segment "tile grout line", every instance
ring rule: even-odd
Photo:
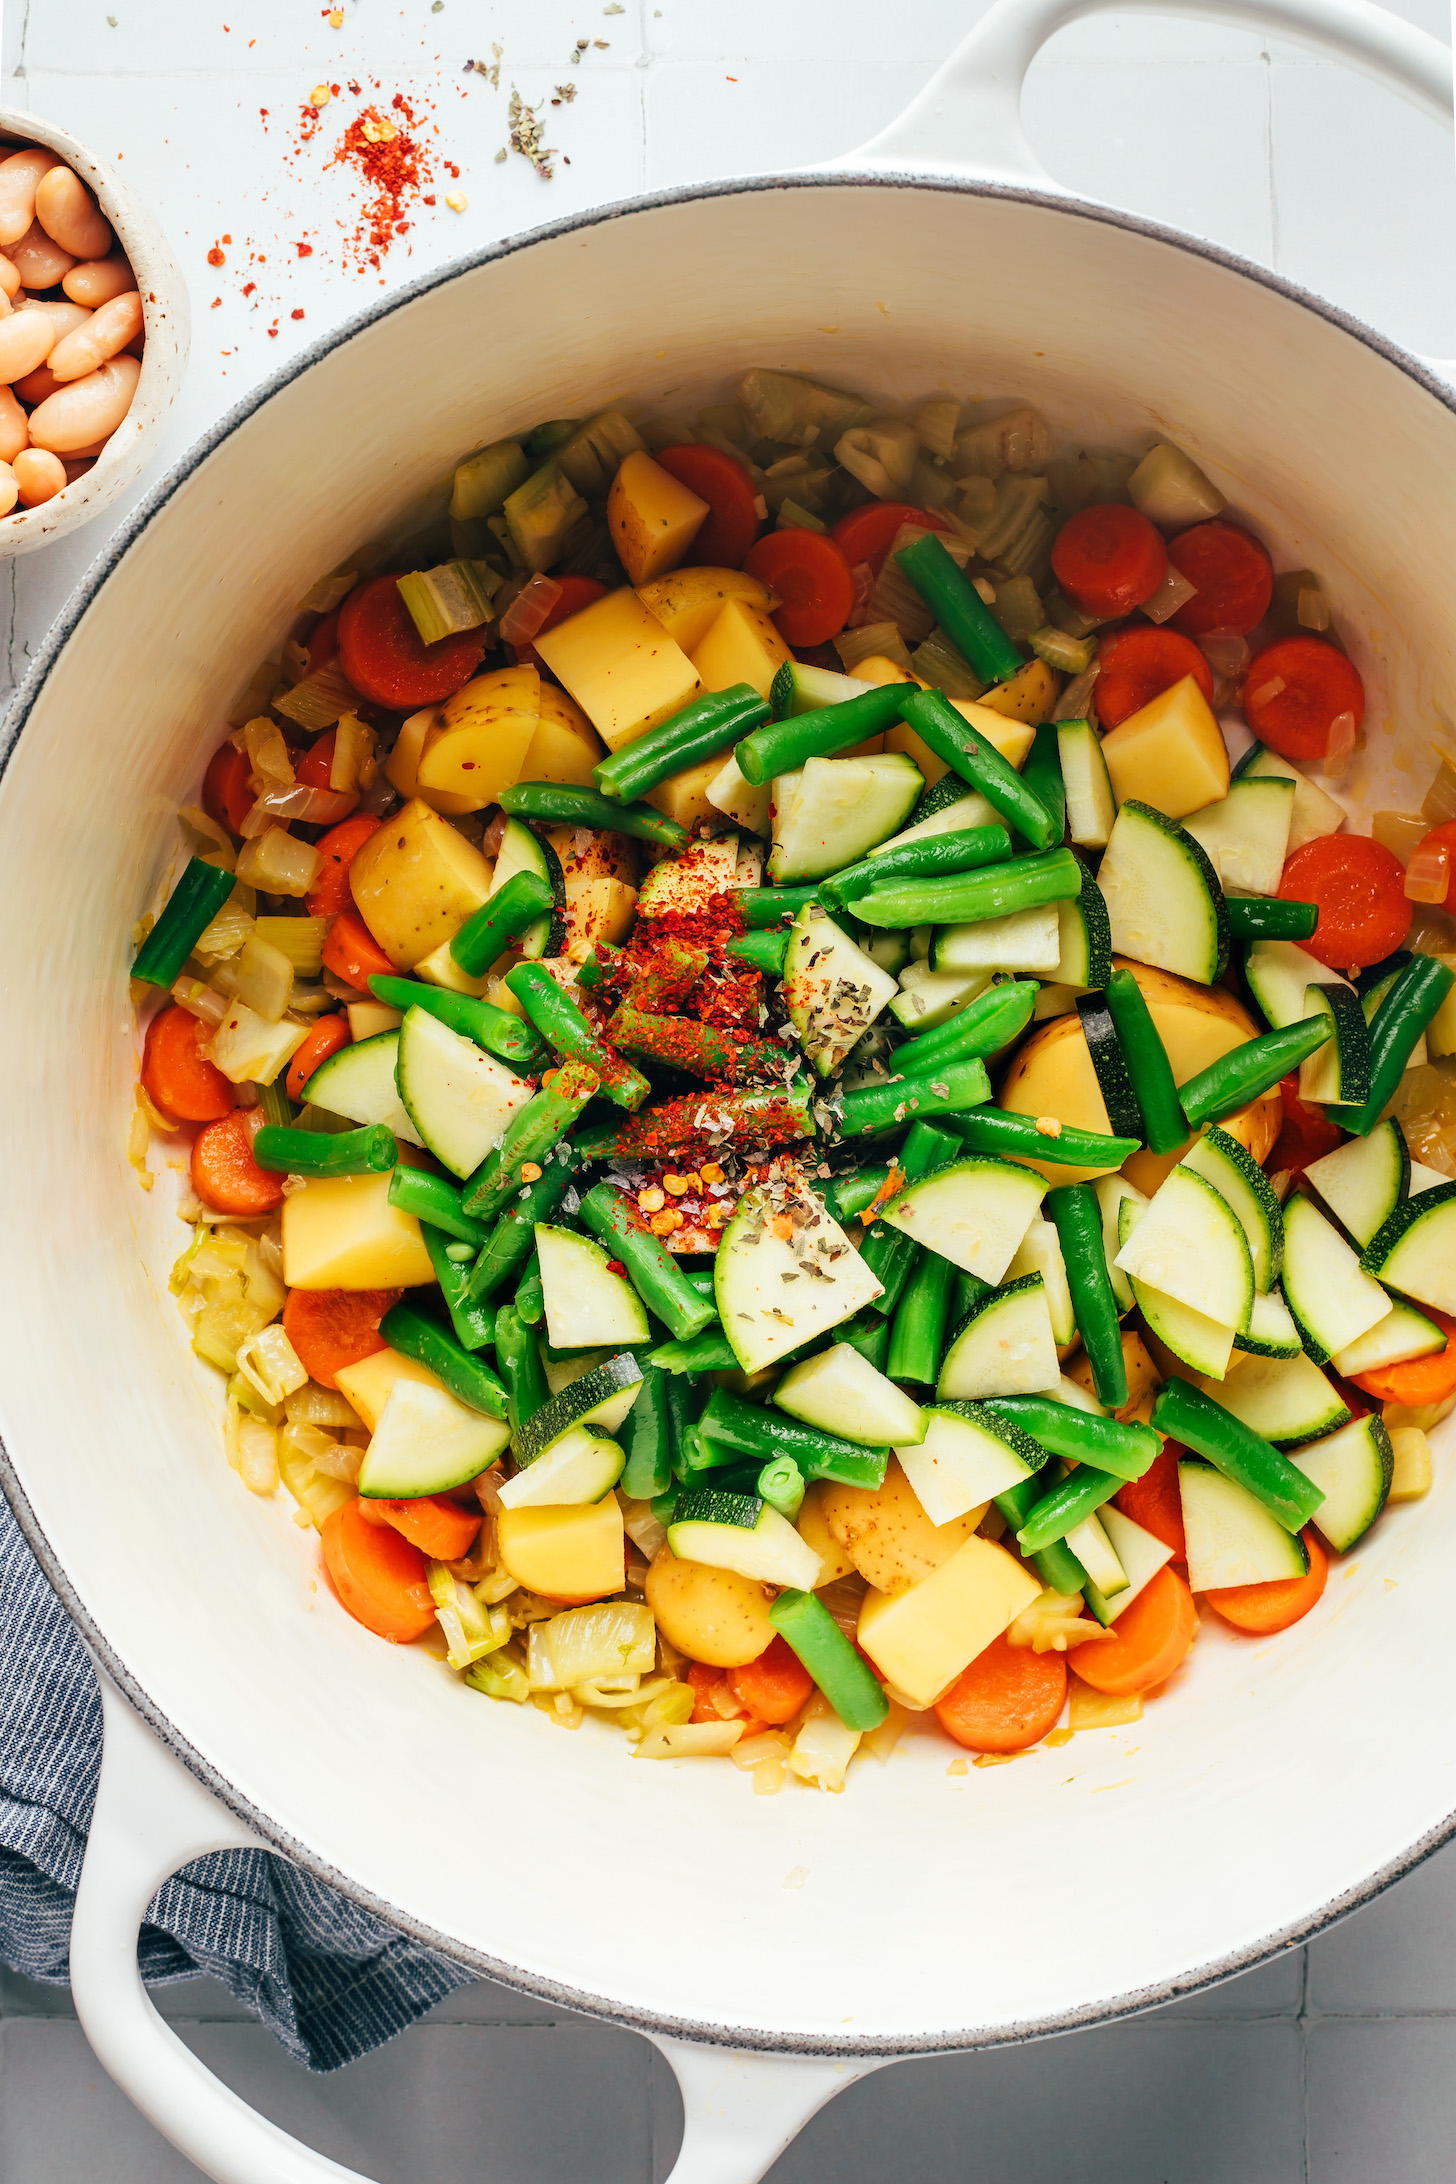
[[[1299,2002],[1295,2020],[1298,2034],[1299,2068],[1301,2161],[1304,2184],[1310,2184],[1309,2077],[1308,2052],[1308,2016],[1310,1969],[1309,1949],[1306,1945],[1301,1951]]]

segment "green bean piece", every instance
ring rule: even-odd
[[[591,949],[578,967],[577,983],[589,992],[595,992],[605,984],[608,969],[622,951],[605,943],[599,943]]]
[[[1178,1087],[1178,1095],[1190,1132],[1197,1133],[1205,1123],[1219,1121],[1269,1090],[1327,1041],[1331,1034],[1331,1018],[1326,1011],[1277,1030],[1267,1032],[1241,1044]]]
[[[842,1224],[863,1215],[881,1194],[895,1171],[889,1166],[881,1166],[848,1172],[831,1178],[820,1186],[827,1210],[835,1220]]]
[[[889,1450],[854,1444],[790,1418],[775,1410],[747,1402],[721,1387],[714,1390],[698,1423],[701,1433],[719,1445],[763,1461],[779,1454],[792,1455],[806,1479],[830,1478],[840,1483],[859,1485],[875,1474],[882,1481]]]
[[[819,899],[828,910],[839,911],[880,887],[903,879],[947,877],[1011,858],[1011,839],[1004,826],[988,825],[928,836],[871,856],[819,883]]]
[[[173,986],[199,938],[231,895],[236,884],[236,874],[194,857],[190,859],[151,931],[138,949],[130,976],[164,988]]]
[[[791,1523],[797,1518],[805,1496],[806,1482],[795,1459],[786,1453],[773,1458],[757,1472],[753,1489],[761,1499],[775,1509]]]
[[[626,1003],[636,1009],[655,1014],[670,1005],[676,1006],[690,995],[708,967],[710,953],[704,948],[693,945],[672,934],[654,935],[652,966],[633,976],[625,996]]]
[[[894,554],[895,561],[976,676],[982,683],[993,684],[1011,679],[1024,665],[1023,657],[935,533],[931,532]]]
[[[875,887],[855,902],[854,915],[863,923],[882,928],[983,921],[1066,900],[1075,900],[1082,890],[1083,871],[1070,849],[1061,848],[954,875],[904,880]]]
[[[689,841],[688,830],[646,804],[617,802],[580,786],[547,782],[519,783],[501,793],[500,808],[509,815],[524,819],[610,830],[645,840],[674,851]]]
[[[749,933],[778,925],[785,919],[792,920],[804,906],[817,900],[818,888],[817,883],[800,886],[747,889],[737,894],[737,905]]]
[[[538,1254],[533,1254],[517,1287],[514,1299],[514,1306],[523,1324],[534,1329],[541,1328],[545,1319],[544,1288]]]
[[[1150,1426],[1133,1421],[1124,1423],[1092,1413],[1043,1394],[987,1397],[987,1406],[1010,1419],[1056,1455],[1112,1473],[1125,1482],[1140,1479],[1157,1456],[1162,1441]]]
[[[1230,937],[1248,940],[1272,938],[1302,941],[1312,937],[1318,926],[1319,910],[1316,904],[1274,898],[1230,896],[1225,900]]]
[[[688,1342],[718,1319],[714,1303],[695,1289],[660,1239],[654,1234],[635,1206],[610,1184],[599,1183],[584,1195],[578,1211],[583,1224],[619,1259],[646,1306],[667,1327],[678,1342]]]
[[[883,1292],[872,1308],[888,1322],[893,1317],[917,1265],[920,1247],[905,1233],[875,1221],[867,1228],[859,1250],[863,1260],[882,1285]],[[938,1125],[919,1121],[910,1128],[894,1163],[911,1182],[960,1157],[959,1141]]]
[[[781,930],[749,931],[726,943],[725,953],[730,957],[775,978],[782,976],[790,937],[789,931]]]
[[[969,1150],[1061,1165],[1113,1169],[1120,1167],[1140,1147],[1136,1139],[1105,1135],[1063,1125],[1051,1132],[1042,1129],[1037,1118],[997,1109],[984,1108],[957,1118],[951,1125]]]
[[[466,1351],[476,1351],[494,1344],[496,1313],[494,1307],[483,1301],[467,1301],[468,1267],[448,1256],[453,1239],[444,1229],[421,1219],[421,1232],[457,1339]]]
[[[496,1316],[496,1355],[508,1396],[507,1416],[514,1443],[518,1438],[522,1428],[551,1399],[536,1335],[522,1324],[513,1306],[502,1306]]]
[[[902,718],[902,709],[911,685],[893,684],[874,687],[831,706],[764,724],[738,743],[733,755],[746,781],[757,787],[788,771],[802,767],[811,756],[833,756],[885,731]]]
[[[894,1317],[889,1352],[888,1374],[891,1379],[934,1385],[941,1367],[948,1316],[956,1269],[953,1263],[936,1252],[924,1251]]]
[[[691,1338],[660,1345],[647,1353],[647,1362],[672,1375],[696,1377],[706,1372],[737,1369],[737,1358],[719,1324],[713,1324]]]
[[[641,1073],[619,1059],[598,1036],[579,1007],[539,963],[527,961],[515,965],[505,978],[506,987],[522,1002],[533,1025],[562,1057],[588,1065],[599,1076],[601,1093],[616,1104],[634,1112],[651,1092],[649,1082]]]
[[[463,1186],[462,1204],[466,1212],[484,1222],[493,1219],[527,1179],[521,1171],[529,1164],[539,1169],[600,1087],[596,1068],[582,1061],[563,1063],[549,1086],[545,1085],[512,1117],[500,1145],[490,1153]]]
[[[771,708],[747,682],[695,698],[671,719],[616,751],[593,769],[593,778],[605,798],[626,799],[642,796],[668,778],[734,744],[771,717]]]
[[[1058,1541],[1029,1557],[1044,1586],[1067,1597],[1083,1592],[1088,1583],[1087,1574],[1080,1561],[1063,1541]],[[1013,1534],[1022,1525],[1045,1491],[1045,1481],[1041,1473],[1035,1473],[993,1500]]]
[[[546,1060],[547,1050],[530,1024],[489,1002],[400,976],[376,974],[369,977],[369,989],[375,998],[404,1012],[416,1005],[486,1051],[519,1070],[534,1070]]]
[[[814,1593],[791,1587],[781,1592],[769,1607],[769,1620],[791,1648],[847,1729],[863,1732],[875,1729],[888,1714],[888,1698],[877,1677],[836,1623],[829,1610]]]
[[[370,1125],[327,1136],[313,1131],[265,1124],[253,1137],[252,1152],[255,1163],[266,1171],[320,1177],[387,1173],[398,1162],[398,1147],[392,1131],[384,1124]]]
[[[295,1127],[295,1113],[292,1101],[288,1097],[285,1078],[280,1074],[270,1083],[260,1087],[260,1103],[266,1124],[290,1130]]]
[[[479,1249],[485,1242],[490,1229],[464,1212],[461,1189],[446,1178],[401,1163],[392,1174],[388,1194],[389,1204],[442,1230],[450,1237]]]
[[[840,1127],[843,1135],[889,1128],[915,1114],[925,1116],[954,1113],[981,1105],[991,1098],[990,1083],[982,1060],[974,1059],[948,1064],[929,1073],[860,1087],[844,1095]]]
[[[967,1270],[959,1270],[952,1300],[952,1325],[957,1325],[972,1305],[989,1292],[994,1285]]]
[[[549,886],[535,874],[519,871],[469,917],[449,943],[449,952],[456,965],[470,977],[482,977],[504,952],[512,939],[552,909],[554,897]]]
[[[1064,840],[1066,825],[1066,796],[1056,723],[1048,721],[1037,727],[1031,751],[1021,773],[1021,778],[1047,812],[1053,826],[1053,843],[1058,844]]]
[[[1112,1497],[1124,1483],[1120,1478],[1083,1462],[1063,1480],[1040,1497],[1017,1532],[1017,1542],[1023,1554],[1033,1554],[1055,1545]]]
[[[401,1301],[386,1312],[380,1323],[380,1332],[390,1347],[426,1366],[462,1404],[498,1419],[507,1417],[507,1390],[496,1373],[468,1352],[450,1333],[408,1301]]]
[[[1020,833],[1035,850],[1049,850],[1057,837],[1053,818],[1018,772],[983,734],[962,716],[938,689],[915,690],[905,701],[904,712],[907,722],[948,766],[982,793],[1009,827]]]
[[[1371,1060],[1371,1089],[1366,1102],[1359,1108],[1338,1110],[1337,1119],[1355,1135],[1366,1136],[1374,1128],[1397,1089],[1414,1048],[1450,992],[1456,975],[1447,963],[1429,955],[1417,955],[1401,969],[1377,1009],[1370,1030]]]
[[[1325,1498],[1322,1491],[1275,1447],[1201,1391],[1177,1378],[1164,1382],[1153,1404],[1151,1423],[1160,1432],[1210,1461],[1217,1469],[1260,1501],[1286,1530],[1296,1532],[1309,1521]]]
[[[469,1275],[466,1294],[471,1302],[491,1296],[526,1264],[535,1249],[534,1229],[537,1222],[550,1222],[561,1203],[570,1184],[575,1164],[564,1145],[556,1156],[545,1163],[541,1177],[521,1189],[490,1232]]]
[[[702,1131],[697,1119],[708,1100],[717,1130],[721,1122],[733,1146],[786,1143],[813,1135],[809,1082],[801,1076],[785,1089],[706,1094],[700,1091],[655,1105],[639,1115],[626,1115],[621,1123],[577,1133],[572,1142],[582,1163],[640,1157],[659,1164],[673,1147],[690,1141]]]
[[[919,1076],[944,1064],[996,1054],[1019,1036],[1033,1018],[1038,981],[1015,979],[990,986],[947,1021],[896,1049],[894,1060],[898,1070]]]
[[[610,1019],[606,1030],[615,1050],[630,1062],[657,1068],[668,1067],[715,1082],[778,1071],[782,1066],[784,1048],[779,1044],[679,1015],[649,1014],[624,1002]]]
[[[1133,972],[1125,968],[1115,969],[1104,991],[1105,1004],[1112,1019],[1142,1122],[1147,1149],[1158,1154],[1175,1151],[1187,1141],[1188,1129],[1166,1050]]]
[[[842,1324],[832,1332],[831,1341],[853,1347],[882,1373],[886,1370],[892,1323],[873,1308],[867,1308],[851,1320]]]
[[[685,1486],[695,1485],[710,1473],[743,1470],[742,1452],[732,1444],[709,1436],[700,1422],[690,1428],[680,1441],[675,1455],[675,1473]]]
[[[1057,1228],[1076,1324],[1092,1369],[1095,1395],[1106,1408],[1115,1411],[1128,1403],[1128,1386],[1117,1301],[1113,1291],[1105,1254],[1101,1208],[1089,1182],[1058,1186],[1046,1193],[1045,1210]]]
[[[669,1392],[674,1384],[672,1376],[647,1364],[643,1371],[643,1382],[623,1436],[627,1461],[621,1478],[621,1492],[633,1500],[650,1500],[671,1486],[675,1448]]]

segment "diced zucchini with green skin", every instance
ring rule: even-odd
[[[895,1452],[919,1502],[933,1525],[945,1525],[1036,1474],[1047,1460],[1040,1446],[1011,1422],[980,1410],[974,1403],[941,1401],[926,1408],[927,1429],[922,1441]]]
[[[551,1400],[526,1421],[516,1436],[515,1456],[520,1464],[531,1465],[577,1426],[592,1425],[612,1436],[625,1424],[641,1391],[644,1376],[635,1358],[623,1355],[591,1363],[553,1393]]]
[[[509,1445],[510,1435],[507,1422],[476,1412],[433,1383],[400,1378],[391,1389],[365,1454],[358,1478],[359,1493],[367,1498],[408,1499],[455,1490],[490,1467]]]
[[[723,1330],[743,1371],[754,1372],[825,1334],[881,1295],[882,1285],[819,1201],[807,1188],[786,1194],[755,1188],[745,1193],[722,1235],[714,1265],[714,1292]],[[786,1241],[772,1223],[785,1214],[794,1228]],[[808,1261],[816,1271],[807,1273],[800,1261]]]
[[[1347,1405],[1319,1367],[1305,1355],[1281,1359],[1251,1358],[1219,1388],[1216,1397],[1223,1409],[1276,1446],[1286,1446],[1318,1438],[1343,1424],[1351,1416]]]
[[[990,985],[992,974],[989,970],[936,972],[926,963],[908,963],[900,973],[900,991],[890,1000],[889,1011],[903,1027],[913,1032],[929,1031],[950,1020]]]
[[[1371,1240],[1360,1263],[1364,1273],[1374,1275],[1408,1297],[1447,1313],[1456,1312],[1456,1182],[1448,1181],[1399,1205]]]
[[[1352,989],[1339,973],[1322,964],[1294,942],[1264,939],[1252,943],[1245,958],[1245,979],[1270,1029],[1281,1029],[1302,1021],[1309,1013],[1307,990],[1311,984]]]
[[[1444,1350],[1447,1338],[1444,1330],[1409,1303],[1395,1299],[1390,1314],[1334,1357],[1334,1370],[1347,1379]]]
[[[767,1583],[813,1592],[822,1568],[821,1557],[780,1513],[765,1503],[752,1531],[740,1525],[688,1520],[667,1526],[668,1545],[678,1558],[734,1571],[743,1576]]]
[[[876,966],[894,976],[898,976],[910,961],[910,943],[908,931],[875,931],[866,929],[860,944],[863,951]],[[893,1012],[896,1001],[902,997],[898,994],[893,996],[889,1005]]]
[[[1109,915],[1113,950],[1145,964],[1210,985],[1221,976],[1228,959],[1227,915],[1218,878],[1204,850],[1177,822],[1132,799],[1118,813],[1097,878]]]
[[[880,1216],[880,1220],[993,1286],[1003,1279],[1045,1192],[1045,1181],[1028,1168],[992,1155],[981,1155],[950,1164],[902,1190]]]
[[[1086,1044],[1108,1118],[1108,1129],[1112,1134],[1137,1139],[1142,1136],[1142,1118],[1119,1035],[1102,993],[1090,993],[1080,998],[1076,1004]]]
[[[650,1336],[647,1313],[633,1286],[611,1267],[609,1253],[596,1239],[559,1227],[538,1222],[535,1231],[548,1333],[552,1348],[565,1350],[646,1342]]]
[[[1451,1179],[1442,1172],[1433,1169],[1413,1159],[1410,1164],[1410,1180],[1407,1195],[1413,1197],[1433,1188],[1439,1188]]]
[[[1222,1380],[1227,1373],[1237,1332],[1134,1278],[1131,1284],[1138,1309],[1152,1334],[1191,1369],[1211,1379]]]
[[[345,1047],[324,1061],[308,1078],[308,1104],[356,1123],[387,1125],[400,1140],[419,1147],[423,1142],[401,1101],[396,1076],[400,1033],[391,1030]]]
[[[783,719],[818,710],[862,694],[875,686],[861,679],[790,660],[782,663],[774,676],[770,692],[770,701],[775,719]]]
[[[1088,848],[1106,847],[1118,812],[1106,764],[1096,732],[1088,721],[1066,721],[1057,723],[1057,740],[1066,794],[1068,836],[1073,843]]]
[[[903,826],[923,789],[923,777],[911,758],[898,752],[853,759],[809,758],[803,768],[779,777],[775,790],[774,836],[768,867],[770,878],[778,883],[819,878],[859,861]]]
[[[937,1397],[979,1400],[1004,1395],[1039,1393],[1054,1385],[1059,1375],[1055,1341],[1044,1281],[1040,1273],[1029,1273],[990,1290],[975,1300],[956,1328],[940,1369]],[[1004,1484],[972,1499],[985,1499],[1004,1490]]]
[[[1308,1552],[1298,1534],[1287,1531],[1255,1496],[1199,1458],[1186,1458],[1179,1461],[1179,1487],[1188,1553],[1189,1585],[1194,1592],[1303,1577],[1309,1568]]]
[[[602,1428],[591,1423],[574,1426],[535,1461],[523,1467],[498,1490],[503,1508],[592,1504],[600,1501],[615,1486],[625,1466],[625,1450]]]
[[[1042,1021],[1071,1013],[1083,988],[1069,984],[1040,982],[1033,1013],[1033,1021]]]
[[[509,879],[524,871],[550,885],[557,908],[526,928],[517,938],[516,945],[522,957],[533,960],[560,954],[565,945],[565,889],[560,863],[550,845],[519,819],[507,818],[491,880],[490,897],[499,893]]]
[[[1025,1275],[1039,1274],[1043,1281],[1054,1341],[1060,1349],[1076,1340],[1077,1330],[1069,1283],[1059,1235],[1054,1223],[1039,1217],[1031,1222],[1007,1272],[1007,1281],[1012,1282]],[[1049,1380],[1025,1392],[1038,1392],[1052,1384]]]
[[[1113,1602],[1130,1589],[1130,1579],[1097,1512],[1083,1520],[1066,1534],[1062,1544],[1073,1554],[1104,1601]]]
[[[1121,1271],[1224,1327],[1240,1331],[1248,1326],[1254,1294],[1253,1266],[1247,1238],[1237,1215],[1208,1179],[1182,1164],[1172,1169],[1118,1253],[1116,1263]]]
[[[1116,1619],[1146,1587],[1173,1555],[1172,1548],[1129,1518],[1110,1502],[1097,1512],[1101,1525],[1128,1579],[1128,1586],[1110,1599],[1093,1589],[1087,1596],[1087,1604],[1098,1621],[1105,1627]]]
[[[841,1342],[790,1367],[774,1388],[773,1404],[795,1418],[852,1442],[875,1447],[912,1445],[925,1437],[926,1417],[918,1404],[851,1345]]]
[[[1125,1313],[1133,1308],[1134,1298],[1130,1279],[1116,1264],[1116,1258],[1126,1237],[1121,1230],[1120,1210],[1124,1200],[1128,1201],[1131,1215],[1144,1212],[1150,1200],[1125,1177],[1116,1173],[1098,1179],[1093,1186],[1102,1211],[1104,1248],[1112,1287],[1120,1312]],[[1130,1219],[1127,1230],[1129,1236],[1133,1224]]]
[[[1398,1121],[1391,1117],[1383,1121],[1365,1138],[1356,1137],[1310,1164],[1304,1174],[1358,1245],[1366,1246],[1410,1192],[1412,1166],[1404,1134]]]
[[[1204,848],[1218,871],[1223,887],[1246,894],[1275,896],[1286,857],[1295,795],[1294,781],[1274,776],[1259,776],[1232,782],[1227,796],[1186,817],[1181,824]]]
[[[788,943],[783,972],[783,1001],[808,1059],[821,1077],[835,1073],[897,992],[895,976],[875,963],[818,903],[807,903],[797,913]]]
[[[1393,1451],[1390,1436],[1381,1419],[1373,1413],[1353,1420],[1328,1436],[1291,1452],[1291,1460],[1326,1496],[1313,1519],[1320,1532],[1338,1553],[1347,1550],[1369,1529],[1386,1505],[1393,1475]]]
[[[1234,1347],[1255,1357],[1288,1358],[1301,1354],[1302,1344],[1299,1330],[1279,1289],[1274,1287],[1267,1294],[1255,1293],[1249,1328],[1234,1335]]]
[[[1287,777],[1295,783],[1295,795],[1286,856],[1307,842],[1339,831],[1347,816],[1343,807],[1311,781],[1293,764],[1256,742],[1232,770],[1234,781],[1266,777]]]
[[[934,811],[917,819],[901,832],[878,844],[869,853],[871,857],[941,834],[1001,823],[999,815],[986,798],[953,775],[947,775],[921,802],[922,807],[943,789],[958,788],[961,794],[944,796]]]
[[[512,1117],[532,1098],[532,1087],[504,1065],[418,1006],[408,1009],[398,1035],[396,1074],[399,1095],[419,1140],[460,1180],[472,1175],[489,1152],[499,1144]]]
[[[1279,1275],[1283,1257],[1283,1223],[1281,1207],[1262,1170],[1239,1141],[1216,1125],[1211,1125],[1183,1157],[1183,1164],[1210,1182],[1236,1213],[1246,1233],[1253,1265],[1255,1288],[1260,1294],[1268,1292]]]
[[[1058,904],[1054,903],[979,921],[937,927],[931,962],[935,971],[1003,970],[1051,977],[1056,975],[1062,948]]]
[[[502,508],[511,541],[525,567],[535,573],[550,568],[560,557],[575,526],[590,514],[587,505],[556,460],[547,462],[507,496]]]
[[[1305,1013],[1308,1017],[1324,1011],[1331,1018],[1331,1037],[1299,1065],[1299,1097],[1312,1104],[1360,1105],[1369,1095],[1371,1080],[1371,1053],[1369,1025],[1359,999],[1346,989],[1313,983],[1306,989]]]
[[[1104,988],[1112,972],[1111,930],[1104,898],[1090,873],[1085,875],[1079,898],[1057,904],[1060,950],[1055,976],[1058,982],[1075,988]]]
[[[1389,1314],[1392,1303],[1377,1279],[1312,1202],[1296,1191],[1284,1206],[1285,1240],[1284,1295],[1310,1356],[1322,1365]],[[1456,1300],[1456,1231],[1448,1233],[1448,1283]],[[1405,1293],[1418,1294],[1409,1283],[1388,1272],[1385,1278]]]

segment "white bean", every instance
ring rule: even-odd
[[[16,306],[17,311],[44,314],[51,326],[53,345],[89,322],[94,315],[85,306],[70,302],[52,301],[26,295]]]
[[[0,322],[0,381],[12,384],[36,370],[44,361],[57,338],[46,313],[19,309]]]
[[[37,147],[18,152],[0,163],[0,248],[7,249],[25,234],[34,220],[35,199],[39,182],[44,174],[61,163],[57,154]]]
[[[47,365],[57,380],[68,383],[98,368],[103,362],[122,351],[142,328],[143,308],[139,291],[116,297],[89,316],[86,322],[63,335],[47,358]]]
[[[43,364],[14,382],[14,392],[22,402],[34,406],[58,391],[61,383],[54,378],[47,365]]]
[[[90,190],[72,170],[60,164],[42,176],[35,197],[35,217],[50,238],[77,259],[90,261],[104,258],[112,247],[113,235]]]
[[[32,444],[63,455],[111,435],[122,422],[131,404],[142,369],[137,359],[123,355],[111,359],[96,372],[62,387],[33,410],[29,423]],[[5,333],[5,324],[0,326],[0,337]]]
[[[28,508],[41,505],[63,490],[67,482],[66,468],[58,456],[46,450],[30,447],[19,452],[14,459],[12,470],[21,503]]]
[[[11,245],[9,253],[25,286],[33,291],[41,291],[57,286],[77,260],[49,237],[37,222],[33,222],[22,237]]]
[[[79,263],[63,276],[61,285],[66,296],[73,301],[91,308],[99,308],[116,296],[135,289],[136,279],[126,259],[118,253],[104,259]],[[0,257],[0,287],[5,284],[5,260]]]
[[[19,488],[13,473],[8,465],[0,464],[0,515],[9,514],[14,507],[19,496]]]
[[[10,386],[0,387],[0,460],[9,463],[23,449],[29,445],[28,421]]]

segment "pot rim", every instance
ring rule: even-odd
[[[686,2018],[645,2010],[524,1971],[412,1917],[354,1881],[277,1825],[180,1734],[97,1627],[33,1511],[4,1441],[0,1439],[0,1484],[30,1547],[93,1657],[173,1756],[231,1812],[285,1858],[408,1937],[518,1992],[646,2034],[768,2054],[884,2059],[1002,2047],[1123,2020],[1187,1997],[1270,1961],[1377,1898],[1456,1836],[1456,1812],[1361,1883],[1307,1916],[1176,1979],[1120,1997],[1005,2025],[950,2028],[912,2038],[789,2033]],[[1314,313],[1372,350],[1456,413],[1456,392],[1417,357],[1328,300],[1214,242],[1126,211],[1055,191],[921,171],[848,165],[689,184],[614,201],[500,239],[426,273],[346,319],[268,377],[193,443],[120,526],[50,629],[0,723],[1,778],[49,674],[95,596],[137,540],[215,449],[277,393],[367,328],[460,275],[544,242],[643,212],[723,197],[798,188],[861,187],[932,190],[1025,204],[1093,221],[1164,243],[1245,277]]]

